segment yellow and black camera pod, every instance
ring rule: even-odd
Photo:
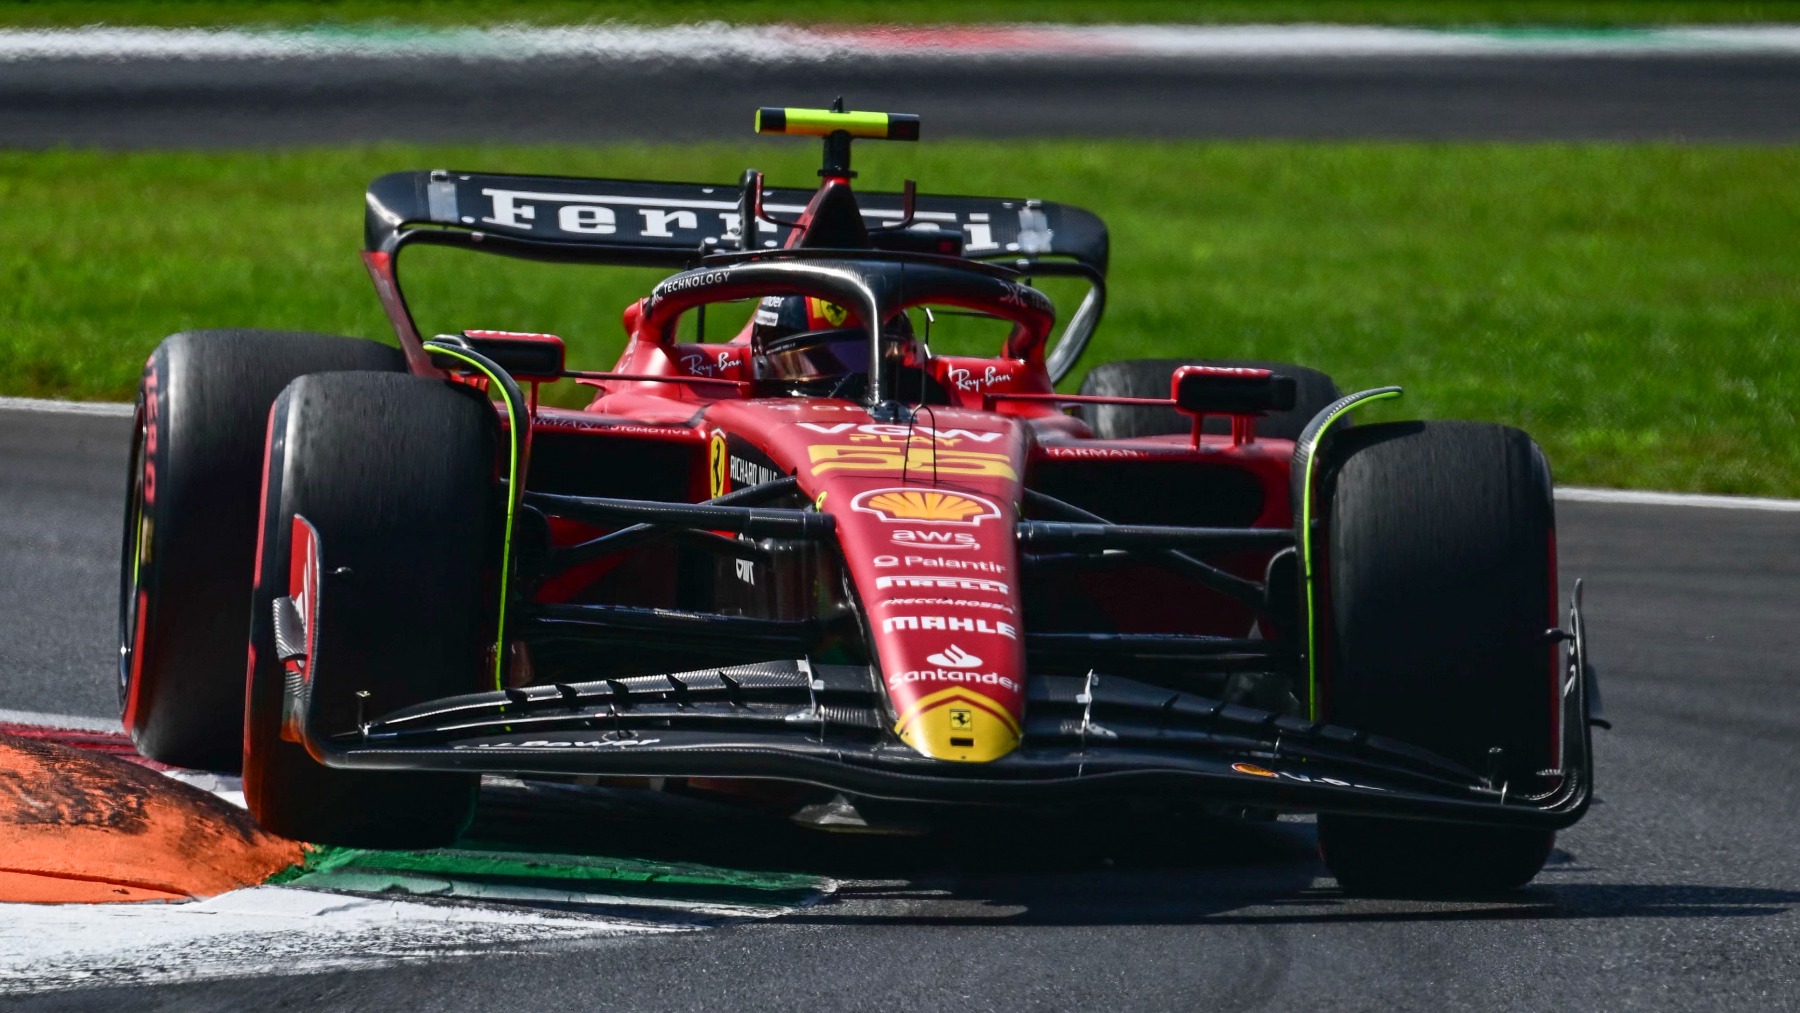
[[[758,133],[824,137],[824,163],[819,176],[849,178],[855,175],[850,168],[850,143],[855,138],[915,141],[919,139],[920,117],[914,114],[852,111],[843,111],[841,98],[832,109],[761,107],[756,112],[756,129]]]
[[[841,131],[858,138],[916,141],[919,136],[920,118],[913,114],[772,107],[761,107],[756,113],[756,128],[759,133],[786,134],[823,137]]]

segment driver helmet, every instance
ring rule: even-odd
[[[825,300],[806,296],[769,296],[762,300],[752,320],[751,342],[755,353],[759,378],[806,383],[837,381],[849,376],[869,373],[870,344],[865,327],[850,324],[847,309]],[[884,328],[885,337],[900,340],[898,354],[904,355],[915,334],[905,313],[898,313]]]

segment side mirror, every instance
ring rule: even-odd
[[[1293,378],[1259,368],[1207,366],[1184,366],[1176,369],[1172,376],[1172,398],[1180,412],[1196,415],[1254,416],[1293,408],[1296,402],[1297,386]]]
[[[459,338],[450,339],[494,362],[517,380],[528,382],[552,382],[562,377],[565,365],[565,346],[559,335],[485,330],[465,330]],[[448,368],[457,368],[458,364],[447,359],[433,364]]]

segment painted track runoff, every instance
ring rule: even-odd
[[[1521,895],[1456,902],[1377,902],[1343,897],[1313,857],[1311,824],[999,827],[923,845],[836,838],[802,848],[783,828],[742,824],[727,833],[675,832],[658,799],[604,821],[564,825],[555,833],[607,839],[632,856],[792,869],[836,878],[834,899],[768,921],[712,930],[542,942],[440,959],[400,959],[365,968],[56,992],[14,1000],[23,1009],[223,1010],[301,1005],[317,1010],[530,1007],[689,1009],[920,1009],[1074,1008],[1541,1009],[1785,1009],[1800,1003],[1793,956],[1800,942],[1800,693],[1800,516],[1788,511],[1564,500],[1559,506],[1563,582],[1585,575],[1594,647],[1615,731],[1598,735],[1599,805],[1563,838],[1548,870]],[[127,420],[114,416],[0,409],[0,700],[0,708],[111,717],[114,597]]]

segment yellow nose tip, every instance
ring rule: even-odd
[[[1017,723],[1004,707],[981,694],[960,687],[941,691],[922,698],[902,716],[895,729],[904,742],[926,757],[959,762],[988,762],[1007,755],[1020,744]]]

